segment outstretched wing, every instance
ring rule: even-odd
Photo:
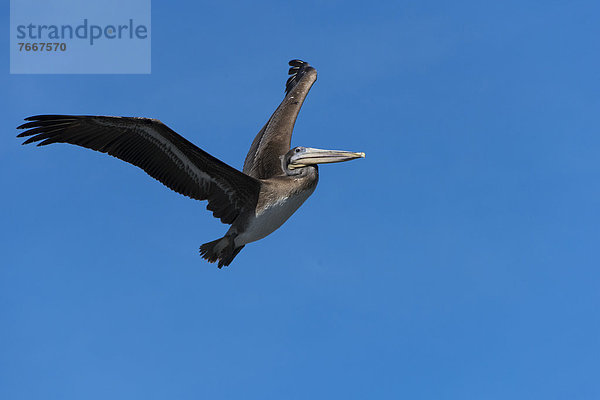
[[[144,118],[93,116],[41,115],[25,118],[27,122],[17,129],[29,129],[21,133],[18,137],[32,136],[22,144],[37,142],[39,147],[53,143],[69,143],[105,153],[137,166],[172,190],[197,200],[208,200],[207,209],[224,223],[231,224],[244,208],[256,205],[261,182],[231,167],[202,150],[157,120]]]
[[[289,151],[294,124],[301,107],[310,89],[317,78],[317,71],[307,63],[300,60],[291,60],[289,72],[291,76],[286,83],[286,94],[284,99],[266,124],[256,136],[245,159],[243,173],[259,179],[267,179],[271,177],[284,174],[280,157]]]

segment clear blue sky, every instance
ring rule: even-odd
[[[152,75],[8,75],[8,32],[2,34],[0,177],[2,181],[0,247],[0,399],[365,399],[600,399],[600,159],[600,30],[597,1],[409,2],[253,2],[241,4],[154,1],[152,11]],[[227,231],[201,204],[171,192],[136,168],[102,154],[72,146],[22,147],[14,129],[25,116],[44,113],[100,114],[156,117],[215,156],[240,169],[251,140],[281,100],[289,58],[306,59],[320,72],[296,124],[293,145],[366,151],[367,159],[321,167],[321,180],[315,194],[282,228],[260,242],[246,246],[229,269],[220,270],[198,257],[198,246]],[[2,18],[8,25],[8,6],[3,7]]]

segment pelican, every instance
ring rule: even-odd
[[[292,131],[299,111],[310,89],[318,77],[316,70],[305,61],[291,59],[284,99],[252,142],[241,172],[207,153],[181,136],[157,119],[130,117],[56,115],[40,115],[29,117],[16,129],[27,129],[16,137],[29,137],[23,144],[38,142],[38,147],[54,143],[68,143],[105,153],[141,168],[148,174],[172,190],[196,200],[208,200],[207,209],[223,223],[232,225],[223,237],[200,246],[200,255],[210,263],[218,262],[218,268],[229,265],[246,244],[262,239],[276,230],[294,213],[315,190],[318,180],[318,164],[341,162],[364,157],[365,153],[302,147],[290,148]]]

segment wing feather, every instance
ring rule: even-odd
[[[243,170],[244,173],[258,179],[266,179],[276,176],[285,174],[281,164],[281,156],[285,155],[290,148],[292,133],[297,116],[307,95],[317,78],[317,71],[306,62],[299,60],[292,60],[288,63],[291,67],[289,71],[290,77],[286,83],[285,97],[282,102],[265,125],[256,136],[246,157]]]
[[[23,144],[38,142],[38,147],[54,143],[68,143],[105,153],[137,166],[172,190],[197,200],[208,200],[207,209],[224,223],[231,224],[243,210],[256,205],[260,188],[259,181],[231,167],[197,147],[156,119],[95,116],[39,115],[28,118],[18,129],[27,129],[17,137],[29,137]]]

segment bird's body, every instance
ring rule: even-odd
[[[243,220],[244,226],[240,230],[234,225],[230,230],[231,233],[237,233],[235,243],[239,246],[261,239],[278,229],[308,198],[315,190],[318,180],[318,174],[312,174],[309,176],[300,178],[278,177],[262,180],[261,192],[259,196],[259,201],[255,209],[248,218]]]
[[[246,244],[262,239],[280,227],[304,202],[315,190],[318,180],[318,163],[338,162],[363,157],[364,153],[323,150],[299,147],[290,150],[291,135],[296,118],[304,100],[316,78],[316,70],[307,63],[292,59],[289,79],[286,85],[286,96],[267,123],[255,137],[244,163],[243,172],[238,171],[195,146],[157,120],[142,118],[91,116],[43,115],[27,118],[27,122],[18,128],[27,130],[18,137],[31,136],[24,144],[39,141],[38,146],[59,142],[74,144],[109,154],[139,167],[171,189],[196,200],[208,200],[207,209],[223,222],[232,225],[223,238],[205,244],[200,247],[201,255],[210,262],[218,261],[219,268],[228,265]]]

